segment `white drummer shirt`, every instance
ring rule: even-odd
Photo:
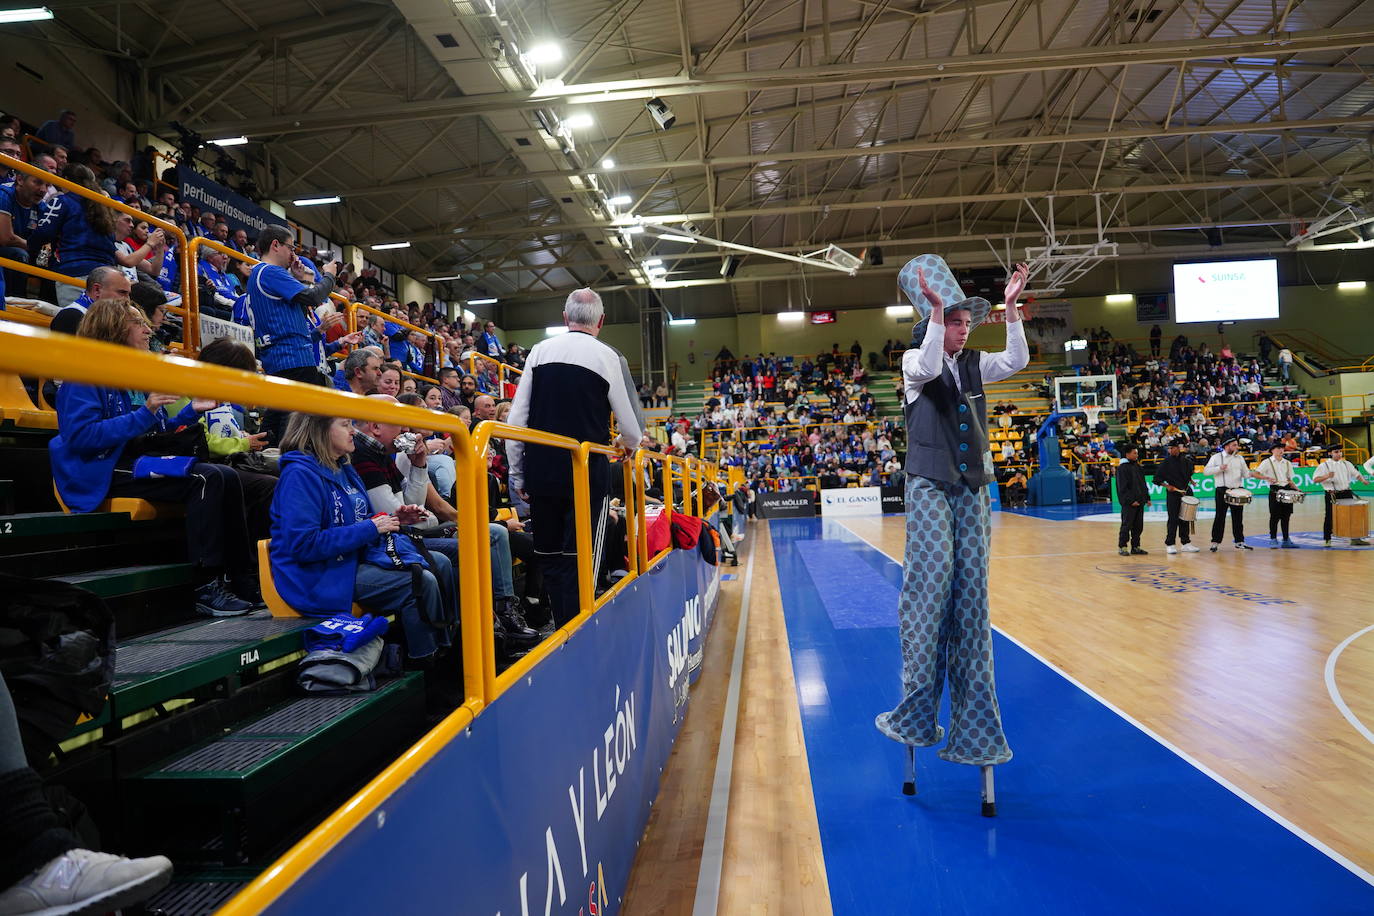
[[[1342,491],[1351,489],[1354,479],[1361,476],[1353,464],[1347,460],[1342,459],[1338,461],[1329,458],[1322,461],[1314,472],[1314,476],[1333,475],[1321,482],[1319,486],[1328,491]]]
[[[1292,484],[1293,480],[1292,471],[1293,463],[1284,458],[1275,459],[1271,456],[1262,460],[1257,467],[1257,472],[1272,478],[1275,486],[1286,486]]]
[[[1210,457],[1202,473],[1207,475],[1216,477],[1216,488],[1219,496],[1225,489],[1242,488],[1245,479],[1249,476],[1249,470],[1243,458],[1238,454],[1229,455],[1224,452],[1217,452]]]

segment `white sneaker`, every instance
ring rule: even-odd
[[[1179,551],[1175,546],[1171,545],[1166,545],[1166,554],[1173,555],[1177,554]]]
[[[164,856],[134,859],[77,848],[59,856],[0,894],[0,916],[19,916],[23,914],[53,914],[106,913],[145,900],[168,884],[172,873],[172,863]]]
[[[1199,552],[1199,548],[1193,544],[1189,543],[1182,546],[1181,551],[1185,553],[1195,553]]]

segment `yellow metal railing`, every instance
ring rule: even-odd
[[[505,397],[506,385],[518,385],[519,377],[523,374],[521,370],[488,356],[478,354],[474,354],[467,359],[467,369],[470,375],[478,376],[478,362],[482,364],[482,374],[490,378],[494,374],[497,385],[495,397]]]
[[[444,351],[442,338],[434,332],[403,319],[397,318],[366,304],[354,302],[346,304],[345,311],[346,328],[350,334],[358,330],[357,312],[368,313],[382,318],[386,321],[421,333],[434,341],[436,365],[443,360]],[[438,379],[403,370],[404,375],[435,385],[440,384]],[[389,352],[385,358],[390,359]]]
[[[199,320],[191,290],[195,287],[195,263],[189,260],[189,251],[185,234],[175,224],[139,210],[114,199],[5,154],[0,154],[0,167],[6,167],[37,177],[54,186],[131,216],[163,230],[177,240],[179,279],[179,290],[182,300],[181,306],[169,306],[168,310],[183,317],[183,342],[188,350],[199,350]]]
[[[65,381],[136,390],[171,390],[190,396],[308,413],[437,430],[452,436],[459,493],[468,494],[457,513],[459,622],[464,679],[464,702],[222,908],[222,914],[259,913],[456,737],[511,684],[564,642],[600,608],[652,565],[646,555],[643,472],[647,462],[662,462],[665,497],[672,503],[674,465],[683,474],[685,505],[704,509],[705,483],[718,477],[719,468],[696,460],[641,451],[620,463],[625,480],[630,573],[599,599],[594,599],[595,558],[591,556],[591,521],[587,467],[590,454],[623,455],[616,449],[488,421],[471,434],[458,417],[320,387],[195,362],[182,357],[164,356],[4,321],[0,325],[0,371],[21,375],[40,369]],[[495,670],[487,526],[486,448],[493,436],[566,449],[573,463],[579,571],[580,613],[556,634],[499,676]]]

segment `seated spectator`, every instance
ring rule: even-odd
[[[328,617],[349,613],[354,601],[376,611],[398,613],[404,632],[408,659],[413,667],[429,667],[441,647],[449,646],[456,617],[456,590],[451,561],[440,553],[422,552],[400,531],[401,525],[419,523],[425,516],[420,506],[404,505],[391,514],[375,513],[363,482],[348,460],[355,449],[352,421],[345,418],[323,417],[297,413],[290,416],[282,442],[281,476],[272,508],[271,567],[276,588],[286,602],[304,616]]]
[[[377,348],[361,347],[354,350],[345,360],[338,374],[340,378],[336,380],[336,387],[360,395],[368,395],[377,392],[382,366],[382,359]]]
[[[84,279],[96,268],[115,265],[115,210],[68,190],[43,205],[38,222],[31,229],[28,244],[32,251],[45,244],[54,244],[57,250],[55,262],[50,268],[79,280]],[[88,167],[70,164],[64,177],[88,189],[100,193],[94,174]],[[59,306],[65,308],[80,298],[80,288],[58,283],[56,291]]]
[[[165,352],[170,341],[163,330],[167,315],[167,295],[156,283],[144,280],[134,284],[130,289],[129,298],[144,314],[153,332],[149,342],[149,351],[157,353]]]
[[[56,402],[60,433],[49,443],[54,481],[65,505],[73,512],[92,512],[107,498],[126,497],[185,504],[188,554],[195,571],[197,611],[214,617],[244,614],[257,604],[252,582],[254,562],[245,522],[243,492],[236,474],[227,467],[200,461],[182,463],[178,468],[150,457],[155,454],[190,454],[191,448],[179,449],[180,429],[198,424],[202,414],[218,405],[212,400],[194,398],[174,417],[165,408],[181,399],[175,394],[137,392],[69,382],[59,387]],[[146,351],[152,330],[142,313],[126,299],[105,298],[93,303],[78,327],[78,336]]]
[[[116,242],[116,261],[133,284],[146,278],[155,281],[160,270],[160,261],[156,266],[151,259],[165,248],[165,233],[160,229],[151,230],[148,222],[140,220],[136,221],[126,214],[121,213],[116,218],[116,238],[123,238]]]
[[[200,247],[198,255],[198,271],[201,288],[200,307],[202,311],[226,319],[231,318],[235,303],[242,291],[235,288],[231,275],[227,271],[229,256],[208,247]]]
[[[54,316],[50,324],[50,330],[57,332],[75,334],[93,302],[104,299],[128,300],[131,287],[128,277],[116,267],[97,267],[87,274],[85,290],[81,292]]]
[[[31,262],[28,238],[30,228],[38,220],[41,206],[51,186],[45,179],[18,172],[13,182],[0,185],[0,256],[26,263]],[[10,295],[24,297],[30,275],[8,269],[5,273],[5,285]]]

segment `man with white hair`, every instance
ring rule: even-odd
[[[595,291],[585,288],[573,291],[566,300],[563,317],[569,333],[544,340],[530,350],[507,422],[561,435],[577,441],[607,443],[612,412],[619,427],[618,445],[626,449],[636,448],[642,437],[642,425],[636,410],[635,390],[623,358],[616,350],[597,339],[605,319],[602,301]],[[530,504],[534,527],[534,551],[541,561],[555,625],[561,627],[574,618],[580,610],[573,476],[570,454],[567,450],[506,440],[511,489]],[[593,569],[599,563],[607,520],[610,484],[607,457],[594,454],[588,460]]]

